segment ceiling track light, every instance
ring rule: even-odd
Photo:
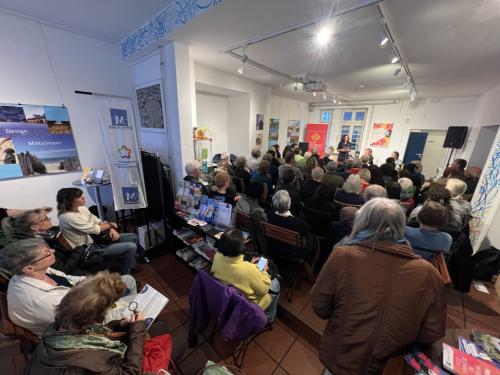
[[[326,93],[323,93],[323,94],[322,98],[323,96],[323,100],[327,100],[327,96]]]
[[[280,88],[283,88],[286,84],[283,82],[280,83]]]
[[[400,59],[396,56],[393,56],[391,60],[391,63],[394,64],[398,62],[399,60]]]
[[[335,95],[333,98],[333,104],[336,104],[337,102],[337,98]]]
[[[401,72],[401,68],[399,68],[395,70],[393,74],[394,76],[398,76]]]
[[[313,92],[313,96],[316,97],[317,95],[317,93],[315,92]]]

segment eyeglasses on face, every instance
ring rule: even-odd
[[[53,253],[52,249],[48,248],[47,247],[44,251],[45,255],[42,256],[27,264],[24,266],[28,266],[34,264],[51,256]]]

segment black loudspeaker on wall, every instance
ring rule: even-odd
[[[309,143],[307,142],[299,142],[299,145],[298,145],[302,152],[302,154],[304,154],[308,151]]]
[[[443,148],[448,148],[461,149],[463,146],[466,139],[469,127],[464,126],[449,126],[448,130],[444,141]]]

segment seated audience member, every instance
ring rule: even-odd
[[[271,156],[271,160],[267,160],[270,161],[272,167],[279,168],[279,167],[281,164],[277,157],[275,151],[272,149],[270,149],[266,152]]]
[[[279,179],[279,168],[280,164],[279,163],[273,155],[272,153],[268,152],[263,156],[263,160],[269,161],[270,165],[269,170],[269,174],[271,178],[272,183],[272,187],[273,189],[277,186]],[[275,161],[277,164],[276,166],[274,163]],[[273,152],[273,149],[269,151]]]
[[[41,336],[46,328],[54,321],[55,309],[71,288],[79,282],[86,279],[86,277],[69,275],[51,268],[55,261],[54,250],[50,249],[44,240],[39,238],[31,238],[18,241],[10,244],[0,251],[0,268],[9,274],[13,275],[9,282],[7,293],[8,309],[9,318],[16,324],[28,330],[37,336]],[[127,306],[137,292],[135,280],[132,276],[126,275],[121,277],[127,285],[128,291],[122,306]],[[123,309],[113,309],[108,312],[107,320],[120,319],[123,314]]]
[[[24,373],[28,375],[53,374],[141,374],[143,369],[144,343],[147,333],[143,312],[137,312],[128,319],[116,324],[122,329],[127,329],[126,343],[107,337],[110,329],[103,324],[106,313],[115,303],[126,288],[125,284],[121,281],[119,275],[102,272],[78,284],[63,297],[60,304],[55,307],[55,321],[47,330],[37,349],[28,364]]]
[[[125,233],[119,234],[115,223],[103,221],[99,218],[91,213],[85,205],[86,201],[82,190],[77,188],[63,188],[58,191],[57,196],[59,226],[64,237],[70,246],[74,249],[79,246],[92,244],[94,241],[90,235],[99,236],[109,231],[109,236],[112,243],[102,249],[105,257],[123,258],[118,271],[122,274],[129,274],[133,265],[137,249],[137,235],[133,233]]]
[[[389,163],[385,163],[380,166],[380,170],[382,174],[385,185],[389,182],[397,180],[397,175],[398,175],[393,164]]]
[[[291,200],[291,212],[295,215],[300,215],[301,209],[301,204],[300,191],[296,187],[296,175],[294,169],[286,169],[283,173],[281,180],[281,184],[276,188],[277,191],[282,190],[287,191]]]
[[[449,212],[445,206],[433,201],[427,201],[417,215],[420,226],[420,228],[406,227],[405,232],[405,237],[409,242],[416,253],[425,259],[429,259],[433,256],[440,252],[446,254],[448,253],[452,242],[452,238],[448,233],[440,232],[439,228],[445,227],[448,221],[448,216]]]
[[[312,178],[311,174],[313,169],[317,167],[318,167],[318,163],[317,159],[311,156],[306,159],[305,157],[305,162],[303,167],[302,170],[304,181],[311,180]]]
[[[453,214],[458,224],[459,222],[461,227],[465,223],[469,221],[471,214],[472,208],[471,203],[463,199],[463,196],[467,190],[467,184],[462,180],[454,178],[447,179],[446,189],[450,191],[451,197],[450,203],[453,210]]]
[[[350,175],[346,181],[341,189],[337,189],[335,197],[335,201],[339,202],[345,205],[350,205],[359,206],[364,203],[363,196],[360,194],[361,190],[361,180],[359,175]]]
[[[365,168],[368,169],[369,167],[369,156],[367,155],[362,155],[360,158],[361,164],[361,168]]]
[[[251,171],[255,171],[257,168],[260,161],[261,153],[261,151],[259,147],[254,147],[251,151],[251,158],[248,160],[247,165],[250,169]]]
[[[390,164],[394,166],[394,168],[396,168],[395,159],[392,157],[388,157],[386,160],[386,164]]]
[[[343,169],[342,178],[343,176],[344,181],[348,180],[347,179],[351,174],[351,170],[354,164],[354,161],[351,159],[345,159],[342,165]]]
[[[393,181],[386,183],[387,198],[389,199],[393,199],[399,201],[401,196],[401,192],[402,190],[401,185],[397,182]]]
[[[222,171],[227,172],[230,176],[234,176],[234,171],[231,163],[230,158],[228,153],[225,152],[221,154],[221,158],[217,164],[217,166],[215,169],[215,173],[222,172]]]
[[[274,259],[282,258],[286,259],[290,257],[301,257],[305,258],[308,264],[313,264],[318,253],[319,248],[316,241],[313,241],[314,236],[310,235],[309,225],[299,217],[292,215],[292,212],[290,211],[291,201],[287,191],[282,190],[275,193],[272,199],[272,204],[273,210],[268,213],[268,223],[293,231],[298,232],[302,236],[305,241],[304,253],[299,253],[294,249],[292,250],[290,246],[276,241],[271,241],[270,252]]]
[[[357,157],[354,159],[352,159],[352,166],[350,172],[352,174],[358,174],[359,172],[362,168],[362,164],[361,160]],[[357,153],[359,153],[358,151]]]
[[[353,224],[358,208],[350,206],[341,209],[339,213],[339,222],[332,222],[330,225],[330,229],[326,237],[325,241],[328,245],[330,252],[333,248],[333,247],[345,237],[349,235],[351,232]]]
[[[47,215],[53,210],[50,208],[39,208],[41,209],[27,210],[17,216],[3,221],[2,226],[4,232],[9,242],[29,238],[42,238],[48,243],[49,247],[55,250],[55,261],[51,268],[73,275],[85,275],[87,272],[81,268],[82,253],[75,251],[69,251],[59,244],[57,237],[59,231],[55,232],[50,231],[53,226],[50,217]]]
[[[304,157],[301,150],[298,146],[293,146],[292,149],[295,155],[294,154],[294,159],[298,167],[299,167],[299,163]]]
[[[292,170],[296,178],[295,181],[295,186],[297,190],[300,190],[303,180],[304,179],[302,173],[299,168],[296,167],[294,158],[295,154],[291,151],[285,153],[285,164],[280,165],[279,170],[279,175],[278,188],[282,183],[283,174],[287,170]]]
[[[356,214],[351,234],[337,245],[322,269],[312,290],[311,301],[313,309],[320,318],[329,320],[321,340],[319,357],[322,363],[332,374],[377,374],[382,372],[387,361],[394,354],[414,343],[431,344],[445,336],[446,318],[446,301],[444,284],[437,270],[428,262],[416,255],[404,238],[405,214],[398,203],[384,198],[375,198],[366,203]],[[391,277],[380,277],[389,273]]]
[[[415,160],[410,163],[414,165],[415,165],[416,169],[415,171],[415,175],[419,181],[419,184],[416,186],[420,186],[420,188],[425,181],[425,177],[422,173],[423,169],[423,165],[421,161],[419,160]]]
[[[413,185],[415,188],[415,190],[420,190],[421,186],[421,180],[419,175],[418,174],[418,169],[416,165],[412,163],[407,163],[409,164],[405,164],[399,173],[399,177],[402,178],[407,178],[411,180]]]
[[[373,185],[378,185],[382,187],[385,187],[385,183],[382,172],[381,171],[379,166],[375,165],[370,165],[368,169],[369,169],[371,175],[370,184]]]
[[[403,161],[399,159],[399,152],[397,151],[393,151],[391,154],[391,158],[395,159],[394,160],[395,167],[398,169],[402,166],[403,162]]]
[[[404,202],[404,206],[408,208],[407,209],[411,211],[414,207],[414,188],[412,180],[406,177],[403,177],[398,180],[399,185],[400,183],[401,189],[401,193],[400,198],[401,202]]]
[[[250,170],[247,166],[247,162],[245,157],[243,156],[239,156],[236,160],[236,165],[235,174],[238,178],[242,179],[245,185],[245,187],[249,184],[251,179]]]
[[[254,258],[252,262],[244,261],[244,242],[241,232],[237,229],[231,229],[223,234],[218,244],[218,250],[213,260],[211,272],[215,278],[226,284],[233,286],[247,296],[248,300],[259,305],[267,314],[269,322],[273,322],[276,315],[280,289],[280,284],[277,278],[271,280],[267,264],[263,271],[259,270],[256,264],[260,258]]]
[[[333,161],[330,161],[327,165],[326,172],[322,179],[321,183],[330,187],[334,194],[337,188],[341,188],[344,184],[345,181],[341,175],[337,174],[337,162]]]
[[[320,167],[316,167],[312,170],[311,175],[312,179],[306,180],[302,186],[301,195],[302,200],[312,197],[318,188],[321,184],[324,174],[324,170]]]
[[[207,188],[201,179],[202,174],[201,169],[201,164],[198,160],[195,160],[187,162],[185,167],[186,175],[183,179],[184,181],[188,181],[192,183],[195,183],[201,186],[203,196],[204,195],[208,195],[208,190]]]
[[[258,221],[262,220],[267,221],[265,211],[260,205],[259,202],[261,200],[263,192],[263,187],[261,183],[255,182],[251,182],[248,186],[244,195],[238,201],[236,205],[236,210],[252,217],[257,214],[260,219]]]
[[[304,200],[305,205],[316,210],[325,212],[334,215],[336,211],[336,207],[334,203],[334,198],[335,196],[331,189],[328,186],[320,184],[313,196],[308,198]]]
[[[369,185],[365,190],[363,194],[364,203],[365,203],[374,198],[387,198],[387,192],[385,188],[379,185]]]
[[[371,175],[370,171],[366,168],[362,168],[359,172],[358,175],[360,176],[361,182],[361,193],[365,193],[364,192],[369,185],[370,187]]]
[[[465,177],[465,181],[467,185],[467,190],[465,194],[470,195],[474,194],[474,193],[479,182],[480,177],[482,172],[481,168],[477,167],[468,167],[464,173]]]
[[[374,165],[373,152],[371,148],[366,148],[364,152],[364,156],[367,156],[368,158],[367,164],[370,166]]]
[[[465,169],[467,165],[467,161],[463,159],[455,159],[450,166],[447,167],[443,172],[443,177],[446,178],[455,178],[462,179],[462,181],[465,177]]]
[[[279,144],[275,144],[274,146],[273,144],[273,148],[276,154],[275,156],[277,159],[281,159],[280,147]]]
[[[300,153],[298,154],[297,151],[301,152],[300,151],[300,148],[297,148],[296,151],[295,162],[296,160],[296,166],[299,168],[303,171],[305,164],[308,159],[312,157],[312,153],[308,151],[304,153],[303,157],[297,158],[297,155],[301,156],[300,155]]]
[[[263,159],[259,164],[257,169],[252,175],[251,181],[254,182],[264,183],[267,184],[268,188],[268,194],[272,192],[273,186],[271,178],[269,172],[270,165],[269,161]]]
[[[439,203],[446,207],[449,212],[448,218],[448,222],[441,230],[451,231],[455,231],[460,230],[461,222],[457,221],[456,215],[454,215],[453,208],[451,205],[451,192],[444,187],[440,185],[436,185],[429,189],[425,196],[425,202],[430,201],[438,202]],[[408,218],[408,226],[418,226],[418,214],[421,209],[424,205],[420,205],[415,207],[411,213]]]
[[[327,164],[331,161],[330,157],[331,155],[331,151],[330,149],[326,149],[324,155],[319,161],[319,166],[325,168],[326,168]]]
[[[0,223],[4,218],[9,217],[15,217],[27,211],[27,209],[16,209],[4,208],[0,208]],[[52,209],[49,207],[45,207],[42,209],[46,209],[49,211]]]
[[[230,182],[230,178],[227,172],[220,172],[215,175],[214,184],[212,188],[212,192],[208,195],[211,197],[232,205],[234,206],[239,197],[237,196],[229,190]]]

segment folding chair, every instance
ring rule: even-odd
[[[275,240],[296,249],[300,253],[304,253],[304,242],[300,233],[296,232],[277,226],[270,224],[266,222],[262,222],[262,229],[265,237],[269,240]],[[305,259],[304,257],[293,257],[289,254],[275,254],[279,259],[274,259],[277,264],[285,267],[290,266],[290,271],[291,285],[288,289],[287,300],[291,302],[296,284],[297,274],[304,269]],[[267,248],[270,248],[269,243]]]
[[[272,329],[272,325],[268,324],[267,316],[260,306],[250,301],[239,291],[233,287],[222,283],[206,272],[200,271],[193,282],[189,297],[190,309],[189,348],[197,346],[197,335],[204,333],[211,323],[214,325],[207,340],[212,343],[215,333],[220,332],[226,341],[240,342],[231,355],[237,368],[242,368],[248,348],[254,339],[264,332]]]

